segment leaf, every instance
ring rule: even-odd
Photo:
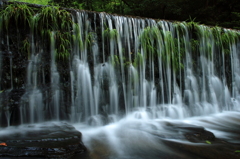
[[[4,142],[2,143],[0,143],[1,146],[6,146],[8,145]]]
[[[211,142],[207,140],[205,141],[207,144],[211,144]]]
[[[235,152],[240,153],[240,150],[236,150]]]

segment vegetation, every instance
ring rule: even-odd
[[[30,3],[40,4],[44,5],[54,3],[54,5],[59,5],[65,7],[70,7],[79,9],[83,9],[101,12],[116,13],[118,14],[140,16],[158,19],[163,19],[183,21],[191,21],[192,18],[199,22],[203,24],[215,26],[220,26],[229,28],[240,29],[240,1],[234,0],[178,0],[115,0],[18,0],[20,1]]]
[[[205,142],[208,144],[212,144],[210,141],[206,140]]]
[[[65,10],[61,9],[57,6],[45,6],[47,7],[42,7],[40,11],[39,11],[35,20],[36,26],[35,28],[37,32],[41,31],[42,38],[47,38],[50,34],[52,31],[56,32],[55,36],[56,44],[56,57],[60,59],[61,58],[65,59],[65,58],[69,57],[70,53],[69,50],[71,45],[70,41],[71,37],[70,30],[72,26],[72,21],[71,14]]]
[[[173,70],[177,71],[181,69],[183,65],[182,63],[181,63],[184,51],[184,46],[182,41],[178,41],[178,39],[174,37],[173,37],[172,33],[167,31],[168,32],[163,33],[162,29],[155,26],[153,27],[147,27],[145,28],[140,36],[140,39],[141,45],[145,53],[144,55],[148,58],[152,58],[152,60],[159,57],[163,60],[163,62],[169,63],[173,69]],[[138,59],[141,59],[138,54],[136,60],[139,61]]]
[[[35,4],[44,5],[48,5],[50,1],[48,0],[11,0],[12,2],[16,2],[14,1],[18,2],[22,2]]]
[[[137,53],[137,55],[135,55],[135,57],[134,61],[133,66],[137,67],[138,66],[142,66],[144,62],[144,59],[142,55],[143,54]]]
[[[9,23],[14,24],[19,27],[23,24],[25,28],[30,28],[32,33],[36,33],[37,35],[41,35],[41,39],[49,39],[50,34],[52,31],[56,32],[55,36],[56,46],[56,57],[65,59],[71,54],[69,53],[71,46],[71,36],[70,32],[72,25],[72,18],[70,13],[62,9],[58,6],[49,6],[43,7],[39,9],[34,9],[25,4],[13,3],[8,5],[0,11],[0,15],[4,26],[7,32],[9,29]],[[26,37],[22,44],[23,47],[21,49],[22,51],[27,53],[29,58],[30,50],[30,41],[29,37]],[[44,43],[43,45],[48,45],[48,43]],[[44,47],[47,48],[47,46]]]
[[[29,59],[30,57],[30,47],[31,49],[30,43],[28,38],[26,38],[23,42],[23,47],[21,49],[22,52],[26,52],[28,56]]]
[[[81,34],[80,28],[75,24],[72,26],[72,20],[70,15],[67,11],[60,9],[59,6],[90,10],[101,12],[115,13],[161,19],[188,21],[182,24],[177,22],[174,24],[178,31],[179,36],[183,36],[185,32],[182,26],[186,26],[191,30],[196,33],[196,37],[215,38],[216,45],[221,46],[223,52],[226,54],[230,53],[229,43],[235,41],[238,36],[230,31],[225,30],[225,31],[218,27],[213,27],[211,31],[207,30],[204,31],[204,27],[198,25],[201,23],[211,25],[227,27],[238,29],[240,28],[240,1],[229,0],[231,1],[221,0],[217,1],[213,0],[198,0],[194,1],[186,0],[171,0],[167,1],[163,0],[93,0],[43,0],[39,1],[21,0],[24,2],[40,4],[44,5],[49,4],[53,4],[58,6],[51,6],[44,7],[38,12],[39,14],[36,18],[37,31],[41,30],[42,39],[47,37],[51,31],[56,31],[56,57],[59,59],[64,59],[69,57],[69,52],[71,48],[71,38],[75,39],[75,43],[78,43],[79,48],[82,50],[91,46],[95,36],[91,33],[86,34]],[[183,67],[182,60],[184,56],[185,49],[188,49],[184,41],[176,39],[171,33],[163,33],[160,27],[146,27],[139,38],[144,51],[144,57],[140,53],[136,53],[132,61],[134,65],[140,64],[141,58],[151,58],[161,57],[163,61],[170,63],[171,67],[176,71]],[[16,9],[16,5],[12,3],[9,7],[2,11],[3,19],[5,19],[6,27],[8,27],[8,20],[10,16],[20,20],[24,17],[27,24],[29,24],[34,11],[25,5],[20,6],[23,9]],[[212,58],[212,43],[203,44],[196,38],[192,38],[189,48],[194,53],[201,51],[205,53],[207,58]],[[102,35],[107,41],[111,40],[116,42],[118,34],[116,29],[112,29],[106,28]],[[70,28],[72,27],[75,33],[74,35],[70,34]],[[113,63],[117,64],[115,55],[111,55],[115,62]],[[29,47],[27,41],[25,41],[24,46]],[[28,52],[29,54],[29,49],[24,49]],[[124,60],[126,64],[128,61],[129,60]],[[164,41],[163,43],[159,43],[159,41]]]
[[[104,37],[109,38],[111,40],[117,40],[118,33],[116,29],[111,29],[111,31],[108,27],[105,31],[104,29],[103,36],[106,36]]]
[[[240,28],[240,11],[240,1],[232,0],[194,0],[196,1],[188,0],[134,0],[73,0],[52,0],[52,2],[56,3],[63,6],[70,7],[76,7],[82,9],[92,10],[97,11],[102,11],[110,13],[115,13],[146,17],[161,19],[185,21],[192,18],[189,17],[195,18],[195,21],[199,21],[203,24],[211,25],[215,25],[237,29]]]
[[[60,7],[59,5],[63,5],[65,7],[73,7],[81,9],[85,9],[99,11],[106,11],[112,13],[128,14],[146,16],[153,18],[161,18],[182,20],[183,16],[189,22],[183,23],[175,23],[178,36],[184,36],[185,32],[184,27],[186,26],[195,33],[197,37],[202,37],[206,39],[213,38],[217,39],[215,45],[222,46],[222,49],[227,55],[230,51],[227,44],[234,42],[238,38],[238,34],[233,33],[232,31],[224,30],[218,27],[213,27],[211,30],[207,29],[203,26],[199,26],[199,22],[195,22],[203,17],[203,16],[196,16],[195,12],[187,7],[193,7],[192,1],[184,0],[184,5],[182,0],[170,0],[167,4],[164,0],[156,1],[152,0],[148,1],[142,0],[138,1],[134,0],[127,1],[123,0],[106,0],[102,1],[98,0],[94,0],[90,1],[86,0],[53,0],[51,1],[43,0],[38,2],[38,4],[48,4],[52,3],[57,6],[49,5],[41,8],[37,10],[32,8],[25,4],[14,3],[9,5],[2,9],[0,13],[3,20],[3,25],[6,26],[6,31],[9,27],[9,22],[14,19],[16,26],[24,21],[24,25],[34,29],[31,31],[41,36],[42,39],[48,39],[52,32],[54,32],[56,55],[57,59],[65,59],[69,57],[71,49],[71,40],[78,44],[79,48],[82,50],[91,46],[94,39],[94,35],[92,32],[83,35],[78,24],[74,24],[70,13]],[[141,34],[139,38],[144,54],[136,53],[133,57],[132,61],[134,65],[141,64],[142,58],[151,58],[152,60],[159,57],[164,61],[170,64],[175,71],[180,69],[184,66],[181,62],[184,55],[185,49],[188,49],[184,41],[177,38],[169,32],[163,32],[160,25],[158,26],[150,27],[146,27]],[[202,51],[206,53],[206,57],[212,58],[211,54],[213,45],[209,43],[203,44],[196,38],[192,38],[189,48],[194,52]],[[106,28],[102,35],[107,40],[117,41],[118,33],[116,29],[112,29]],[[200,7],[198,11],[204,8],[207,9],[212,6],[212,10],[216,9],[217,5],[224,4],[224,0],[217,2],[206,1],[204,6],[201,1],[196,0]],[[240,20],[240,14],[235,9],[239,6],[237,2],[230,1],[231,4],[235,4],[233,11],[229,14],[235,16],[234,21],[228,22],[234,24],[233,28],[238,28],[237,21]],[[29,56],[30,52],[30,40],[27,36],[23,43],[23,49]],[[158,8],[156,11],[155,6],[158,6],[163,9],[161,15]],[[150,5],[154,8],[147,8],[151,2],[156,5]],[[117,64],[115,55],[111,55],[115,62]],[[182,15],[180,19],[175,14]],[[33,1],[24,0],[24,2],[35,2]],[[188,15],[183,8],[189,11]],[[45,47],[46,49],[48,44],[44,42]],[[205,22],[210,24],[210,20]],[[214,22],[216,26],[219,22]],[[227,24],[226,20],[223,24]],[[71,34],[73,30],[75,34]],[[127,64],[129,60],[125,60]],[[210,18],[212,14],[209,13]],[[204,17],[204,18],[208,19],[209,17]]]
[[[18,26],[22,24],[23,21],[26,26],[26,24],[30,26],[31,22],[31,19],[34,13],[33,9],[25,4],[20,4],[15,3],[8,5],[5,9],[0,12],[1,17],[3,20],[4,24],[6,28],[7,31],[9,27],[9,24],[10,20],[14,20],[16,25]]]

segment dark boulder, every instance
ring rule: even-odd
[[[214,141],[215,137],[215,135],[211,132],[204,129],[204,127],[197,126],[185,124],[184,124],[180,126],[174,126],[177,130],[182,132],[186,139],[192,142],[196,142],[209,140],[210,141]]]
[[[50,122],[46,123],[27,125],[15,127],[10,127],[0,130],[0,141],[7,144],[7,146],[0,146],[0,157],[6,156],[15,157],[35,157],[58,158],[70,158],[76,154],[83,154],[87,151],[85,147],[81,140],[81,133],[72,126],[66,123],[54,122]]]

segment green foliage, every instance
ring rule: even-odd
[[[110,39],[111,40],[117,40],[118,34],[117,30],[115,29],[110,29],[108,27],[105,31],[104,29],[103,36]]]
[[[120,65],[120,61],[118,56],[116,55],[114,55],[110,57],[110,62],[111,62],[113,66],[119,66]]]
[[[193,53],[197,53],[199,48],[199,41],[194,39],[191,39],[190,44],[191,42],[191,50]]]
[[[13,2],[17,1],[18,2],[22,2],[35,4],[46,5],[49,3],[49,0],[10,0]]]
[[[86,0],[50,0],[55,4],[57,4],[61,6],[72,8],[83,9],[95,11],[102,12],[115,13],[119,13],[123,14],[124,11],[123,11],[126,6],[123,2],[122,0],[90,0],[92,1]]]
[[[38,15],[37,16],[36,22],[39,29],[44,30],[49,30],[47,29],[54,30],[67,30],[71,27],[72,23],[72,21],[71,14],[65,10],[59,8],[61,7],[57,6],[45,6],[47,7],[42,7]]]
[[[129,61],[125,61],[124,63],[124,67],[129,68],[129,67],[132,63]]]
[[[25,26],[26,24],[30,26],[31,22],[31,19],[34,13],[33,9],[25,4],[22,4],[15,3],[8,5],[2,10],[1,10],[0,14],[1,18],[3,21],[6,28],[6,30],[8,30],[10,21],[13,20],[15,21],[15,23],[17,26],[22,24],[23,22]]]
[[[95,36],[96,36],[94,32],[86,32],[84,35],[80,29],[81,28],[78,23],[73,23],[73,31],[72,38],[75,46],[77,46],[82,52],[85,49],[89,49],[95,41]]]
[[[230,30],[226,30],[222,32],[220,36],[221,46],[225,54],[229,54],[230,52],[230,46],[232,46],[228,44],[236,44],[240,35],[239,36],[239,32],[237,32]]]
[[[1,10],[0,15],[1,18],[6,30],[8,30],[11,24],[15,23],[17,27],[23,24],[31,29],[32,33],[34,33],[42,38],[42,41],[46,42],[42,44],[45,46],[49,45],[46,39],[48,39],[49,35],[52,31],[56,32],[54,39],[56,42],[56,57],[60,59],[66,59],[70,55],[71,43],[71,34],[70,30],[71,30],[73,24],[71,14],[65,10],[62,9],[58,6],[46,6],[39,9],[34,9],[26,4],[16,3],[11,4],[7,5]],[[22,51],[27,53],[29,58],[30,54],[30,43],[27,37],[22,43]]]
[[[200,22],[195,22],[196,18],[192,19],[190,16],[190,18],[186,20],[186,26],[190,29],[192,30],[198,27],[199,23]]]
[[[49,0],[49,3],[51,3],[55,5],[59,5],[59,6],[71,8],[71,7],[76,8],[80,7],[79,6],[80,3],[81,5],[82,1],[80,0]]]
[[[233,5],[232,1],[227,4],[225,0],[219,2],[209,2],[208,6],[205,6],[202,1],[198,0],[194,3],[189,0],[185,1],[177,0],[170,0],[167,2],[163,0],[131,0],[127,1],[123,0],[91,0],[52,0],[57,4],[67,7],[76,7],[78,8],[99,11],[122,13],[130,13],[136,15],[158,18],[173,18],[177,19],[181,16],[185,18],[180,20],[187,20],[187,22],[183,24],[175,24],[178,28],[179,34],[184,36],[185,32],[181,25],[187,26],[188,29],[191,29],[202,37],[218,39],[215,45],[222,46],[223,51],[227,54],[230,53],[229,43],[235,43],[239,36],[239,33],[220,29],[214,26],[211,30],[203,30],[204,26],[199,26],[199,22],[204,15],[200,16],[197,12],[203,10],[208,11],[209,13],[214,11],[216,5],[226,6],[226,8],[220,8],[220,10],[225,10],[229,5]],[[71,14],[65,10],[61,9],[60,6],[47,6],[43,7],[38,11],[33,9],[25,4],[14,3],[6,6],[0,13],[3,24],[8,30],[9,24],[12,20],[18,25],[23,22],[30,27],[35,28],[34,32],[41,36],[44,39],[49,36],[49,32],[55,31],[56,49],[56,57],[61,58],[59,59],[67,58],[71,49],[71,40],[76,41],[82,49],[91,45],[94,41],[94,34],[92,33],[81,34],[80,28],[75,24],[73,24]],[[140,58],[152,58],[160,57],[165,63],[169,63],[174,70],[179,70],[182,66],[181,61],[186,49],[185,42],[178,39],[169,32],[163,32],[160,26],[156,26],[154,27],[146,27],[139,38],[142,47],[144,51],[144,56]],[[206,52],[206,56],[210,59],[213,47],[212,43],[207,43],[202,46],[202,42],[195,37],[190,40],[192,52],[196,53],[201,51]],[[233,8],[229,13],[221,13],[222,18],[227,14],[231,20],[225,22],[236,25],[234,28],[239,28],[240,14],[238,10],[240,7],[240,2],[235,2]],[[107,28],[102,35],[109,40],[117,41],[118,33],[116,29],[111,29]],[[140,56],[136,53],[134,61],[135,64],[142,62],[135,62],[139,60]],[[47,4],[49,0],[40,0],[38,4]],[[223,24],[223,22],[216,21],[216,23],[212,19],[212,23],[218,24]],[[24,48],[27,48],[27,41],[23,41]],[[194,10],[196,4],[198,4],[199,9],[197,10],[199,11]],[[149,8],[149,4],[153,4],[155,5]],[[70,30],[74,30],[74,34],[70,33]],[[31,2],[28,0],[21,0],[25,2]],[[214,14],[218,19],[218,13]],[[213,16],[210,13],[209,16]],[[219,35],[219,29],[221,32]],[[26,49],[28,53],[30,52]]]
[[[240,150],[235,150],[236,153],[240,153]]]
[[[210,141],[206,140],[205,142],[208,144],[212,144]]]
[[[172,64],[171,65],[172,67],[175,72],[178,71],[183,68],[183,64],[181,63],[183,56],[183,55],[185,52],[185,46],[184,46],[182,41],[180,41],[176,38],[174,38],[171,32],[166,32],[164,36],[164,39],[165,53],[162,55],[164,60],[165,61]]]
[[[190,18],[186,20],[187,24],[190,25],[196,25],[197,24],[198,26],[199,22],[196,22],[196,18],[197,17],[193,18],[190,16],[188,17]]]
[[[144,58],[141,53],[137,53],[137,55],[135,55],[135,57],[133,65],[134,67],[141,66],[144,64]]]
[[[145,53],[146,56],[149,53],[155,53],[156,49],[154,46],[154,40],[153,42],[155,33],[154,30],[150,27],[146,27],[141,34],[139,38],[141,43],[141,45]]]
[[[172,68],[174,71],[178,71],[184,66],[181,64],[182,58],[182,54],[184,53],[183,48],[184,50],[184,45],[179,43],[181,42],[177,40],[177,39],[173,37],[172,33],[167,31],[165,32],[162,31],[161,28],[160,28],[156,26],[152,27],[146,27],[143,31],[139,38],[141,43],[141,45],[144,51],[144,58],[161,58],[165,64],[169,64]]]
[[[113,13],[138,16],[153,18],[158,19],[163,19],[183,21],[190,21],[189,24],[197,20],[199,23],[213,26],[217,25],[229,28],[240,29],[240,1],[232,0],[233,1],[221,0],[217,1],[201,0],[167,0],[169,1],[163,0],[16,0],[18,1],[30,3],[46,5],[52,3],[55,5],[59,5],[63,7],[68,7],[72,8],[83,9],[101,12]],[[17,1],[13,0],[11,1]]]
[[[91,3],[93,4],[91,4],[87,1],[83,1],[83,7],[88,9],[93,10],[100,12],[104,12],[103,11],[110,13],[113,8],[111,7],[113,7],[112,3],[114,3],[114,1],[110,1],[108,0],[102,1],[96,0]]]
[[[88,32],[86,37],[85,40],[87,44],[87,48],[88,47],[92,46],[93,41],[94,43],[95,37],[95,33],[93,32]]]
[[[73,42],[75,42],[75,44],[73,45],[79,46],[82,51],[84,49],[84,45],[82,39],[81,41],[82,37],[81,32],[79,25],[77,23],[73,23],[73,30],[74,32],[72,36]]]
[[[27,37],[23,42],[22,46],[23,45],[22,49],[21,47],[22,52],[26,52],[28,56],[29,59],[30,57],[30,46],[31,48],[29,40]]]
[[[203,25],[197,25],[195,26],[194,27],[194,28],[198,37],[199,45],[199,52],[204,55],[207,59],[211,59],[212,57],[213,42],[212,44],[214,37],[212,31],[207,27]]]
[[[70,52],[71,44],[70,40],[71,34],[70,36],[69,32],[63,32],[63,33],[59,31],[57,31],[55,36],[56,40],[57,47],[56,50],[56,57],[59,59],[64,59],[62,60],[66,59],[70,56]]]
[[[212,28],[211,29],[211,30],[213,34],[215,41],[216,46],[217,46],[222,49],[222,52],[223,50],[225,54],[230,54],[230,48],[231,44],[236,44],[239,38],[240,34],[238,31],[233,30],[225,29],[218,27],[214,27]]]
[[[71,44],[70,40],[71,38],[70,29],[72,26],[72,21],[71,14],[65,10],[62,9],[58,6],[45,6],[47,7],[42,7],[38,14],[37,13],[35,21],[36,31],[41,31],[41,35],[44,40],[51,32],[51,31],[55,31],[56,32],[55,36],[56,44],[56,57],[60,59],[66,59],[70,54],[70,48]]]

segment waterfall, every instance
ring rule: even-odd
[[[115,120],[133,112],[136,118],[166,118],[181,119],[192,116],[208,115],[225,111],[239,110],[240,94],[240,70],[239,53],[240,47],[238,31],[183,22],[172,22],[160,20],[144,19],[101,13],[95,13],[84,11],[74,11],[71,16],[71,24],[62,33],[59,28],[46,31],[38,32],[37,23],[30,27],[31,50],[25,71],[26,77],[22,84],[25,91],[20,100],[20,119],[22,123],[28,123],[41,122],[47,120],[68,120],[74,123],[87,121],[102,124]],[[4,29],[1,29],[0,37],[2,45],[1,52],[9,52],[13,55],[0,58],[7,61],[0,64],[0,82],[7,83],[10,92],[18,87],[14,82],[16,73],[13,62],[14,54],[13,46],[9,42],[13,37],[14,29],[4,34]],[[6,109],[12,104],[3,100],[4,94],[9,93],[5,90],[1,95],[1,115],[3,119],[6,112],[8,123],[11,115]],[[8,88],[2,83],[0,92]],[[3,64],[8,66],[8,74],[4,69]],[[48,39],[40,38],[47,33]],[[1,18],[1,25],[5,21]]]

